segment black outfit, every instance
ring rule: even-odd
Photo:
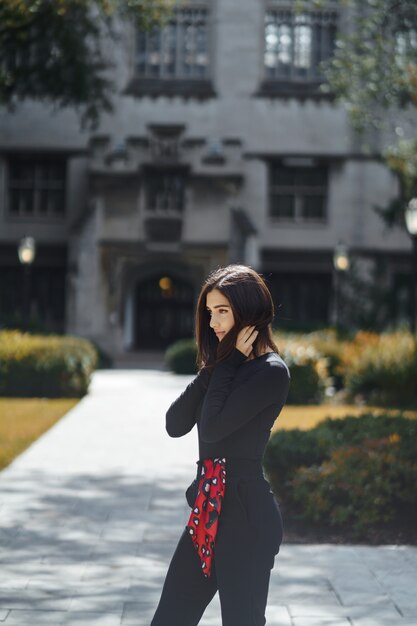
[[[267,353],[248,361],[246,356],[235,347],[229,358],[214,367],[210,375],[204,367],[169,408],[166,414],[166,430],[171,437],[184,436],[197,422],[199,449],[199,458],[196,477],[186,491],[186,500],[191,508],[195,501],[202,458],[226,457],[226,490],[219,521],[212,573],[208,579],[203,576],[199,557],[186,528],[182,533],[168,569],[158,607],[150,626],[197,626],[207,606],[219,589],[223,626],[265,626],[265,611],[271,570],[282,540],[282,521],[279,509],[262,468],[262,459],[271,429],[286,400],[290,382],[289,370],[282,358],[275,352]]]

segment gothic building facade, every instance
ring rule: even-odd
[[[383,261],[386,281],[392,292],[392,319],[398,321],[404,313],[403,300],[411,248],[406,233],[387,231],[373,208],[386,204],[397,192],[395,181],[378,157],[364,155],[344,113],[329,94],[322,93],[319,63],[331,55],[338,30],[344,28],[344,13],[336,0],[297,13],[291,0],[194,0],[180,3],[166,26],[140,33],[127,25],[125,36],[114,50],[117,95],[113,114],[103,116],[97,132],[81,132],[74,110],[54,112],[43,103],[23,103],[15,113],[3,114],[0,123],[0,323],[10,325],[22,307],[22,271],[16,249],[22,236],[33,236],[37,246],[30,279],[30,311],[47,329],[87,336],[116,356],[128,350],[164,348],[177,338],[193,336],[195,302],[204,277],[215,267],[233,262],[247,263],[262,273],[271,288],[277,309],[277,324],[288,328],[321,326],[334,321],[334,248],[342,240],[354,258]]]

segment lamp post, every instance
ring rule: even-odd
[[[405,211],[405,219],[407,230],[412,240],[412,247],[413,251],[412,256],[411,287],[410,325],[410,329],[414,337],[415,336],[416,328],[416,294],[417,272],[417,197],[410,199]]]
[[[24,328],[27,329],[29,325],[29,312],[30,290],[31,266],[34,261],[36,254],[36,247],[34,238],[25,236],[20,241],[18,247],[18,257],[24,271],[23,282],[23,320]]]
[[[340,291],[341,275],[348,271],[350,266],[350,262],[348,252],[348,247],[343,242],[339,241],[334,250],[333,258],[334,276],[334,318],[336,330],[339,330],[339,309]]]

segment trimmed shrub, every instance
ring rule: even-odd
[[[98,359],[97,352],[89,341],[78,337],[53,335],[45,336],[32,335],[15,331],[1,331],[0,336],[0,395],[16,397],[81,397],[87,393],[92,373],[96,367]]]
[[[326,385],[328,377],[327,361],[308,341],[305,337],[277,337],[277,344],[279,345],[280,353],[290,370],[291,376],[291,383],[287,399],[287,404],[295,404],[318,403],[322,400],[325,393]]]
[[[400,331],[378,335],[373,333],[361,331],[357,333],[353,341],[346,345],[339,370],[343,376],[347,390],[352,398],[360,394],[367,402],[386,406],[398,406],[403,407],[415,405],[417,401],[417,356],[412,335],[405,331]]]
[[[311,344],[322,356],[326,361],[327,370],[326,389],[330,391],[327,395],[333,395],[335,391],[343,388],[344,382],[341,367],[343,360],[343,355],[346,343],[345,337],[334,329],[324,329],[319,331],[313,332],[308,335],[308,339]]]
[[[356,535],[360,537],[367,526],[389,522],[395,518],[398,508],[404,505],[415,508],[417,504],[417,493],[415,487],[417,480],[417,462],[404,459],[400,452],[400,437],[395,434],[389,437],[364,441],[357,446],[344,446],[332,452],[330,459],[319,466],[300,468],[296,471],[292,484],[294,500],[302,504],[304,517],[316,521],[326,521],[335,526],[349,524]]]
[[[326,446],[320,445],[320,441],[317,433],[314,429],[309,431],[302,431],[298,429],[275,432],[270,438],[264,453],[263,464],[268,474],[273,475],[274,481],[280,485],[284,485],[288,479],[292,477],[297,468],[301,466],[309,466],[320,463],[328,457],[328,451]]]
[[[196,361],[197,355],[197,347],[194,339],[180,339],[167,348],[165,355],[165,362],[171,371],[180,374],[193,374],[197,373]]]
[[[391,521],[399,511],[407,507],[417,507],[417,493],[415,486],[417,479],[417,420],[408,418],[399,412],[395,415],[371,413],[336,419],[328,418],[309,431],[294,430],[277,432],[272,435],[268,443],[263,460],[265,468],[277,491],[285,493],[285,497],[302,507],[300,513],[306,520],[329,522],[334,526],[348,524],[359,537],[367,526]]]
[[[359,416],[346,416],[345,418],[335,419],[328,418],[317,425],[314,429],[323,446],[330,450],[334,449],[343,445],[353,445],[358,444],[368,439],[386,438],[398,434],[402,442],[398,453],[409,459],[417,458],[417,420],[407,418],[400,410],[396,414],[384,414],[366,413]]]

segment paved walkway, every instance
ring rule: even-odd
[[[98,371],[94,377],[91,393],[0,475],[0,624],[24,626],[70,625],[83,626],[148,625],[158,602],[166,569],[189,512],[184,492],[196,471],[197,445],[195,429],[184,438],[174,439],[167,437],[164,420],[166,408],[193,377],[176,376],[160,369]],[[272,573],[266,626],[415,626],[417,622],[417,548],[389,546],[379,547],[317,545],[289,545],[284,542]],[[217,594],[200,622],[201,626],[221,626],[219,599]]]

